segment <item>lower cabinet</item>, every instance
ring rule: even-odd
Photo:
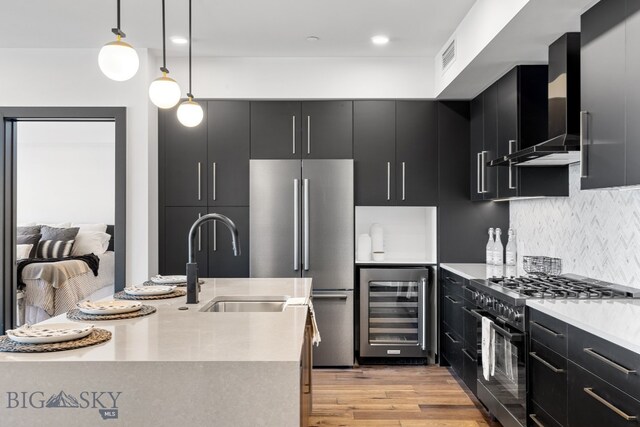
[[[300,366],[300,426],[305,427],[309,425],[309,418],[312,413],[312,361],[313,355],[312,346],[313,332],[310,315],[308,315],[305,327],[304,341],[301,353]]]
[[[640,421],[640,381],[636,372],[640,366],[640,355],[542,313],[529,309],[528,316],[531,332],[529,344],[528,377],[528,425],[536,427],[549,426],[589,427],[638,425]],[[538,338],[546,339],[545,345],[539,342]],[[558,353],[566,350],[565,354]]]

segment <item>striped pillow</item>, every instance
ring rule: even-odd
[[[73,245],[75,240],[64,241],[54,240],[43,240],[39,242],[37,250],[37,258],[42,258],[46,259],[51,258],[61,258],[70,256]]]

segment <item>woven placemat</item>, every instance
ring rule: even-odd
[[[91,334],[83,338],[79,339],[57,343],[39,344],[23,344],[13,341],[6,335],[0,336],[0,352],[35,353],[52,352],[70,350],[96,345],[110,340],[112,335],[110,331],[98,328],[94,328]]]
[[[133,312],[116,314],[109,314],[97,315],[84,313],[78,309],[73,309],[67,312],[67,318],[72,320],[89,321],[115,320],[128,319],[146,316],[156,312],[156,308],[148,305],[142,305],[141,309]]]
[[[158,295],[140,296],[136,296],[127,294],[123,291],[118,292],[114,294],[114,299],[133,300],[153,300],[174,298],[183,296],[187,293],[185,289],[175,289],[174,291],[168,294]]]

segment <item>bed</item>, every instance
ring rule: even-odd
[[[16,320],[19,326],[26,323],[33,324],[45,320],[65,312],[75,307],[77,302],[87,299],[97,299],[106,297],[113,294],[114,288],[115,266],[115,254],[113,250],[113,229],[111,225],[107,231],[112,237],[107,251],[102,254],[97,254],[99,265],[97,276],[84,262],[76,260],[66,260],[26,265],[21,273],[24,289],[18,292],[17,316]]]

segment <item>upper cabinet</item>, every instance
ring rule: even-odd
[[[354,101],[354,125],[355,193],[356,205],[369,206],[402,205],[415,206],[436,205],[438,200],[437,137],[437,103],[430,101]]]
[[[159,110],[159,139],[161,150],[160,163],[159,167],[161,173],[159,185],[161,197],[164,196],[164,205],[169,206],[207,206],[207,200],[207,131],[206,121],[193,128],[183,126],[176,118],[176,109]],[[206,118],[207,108],[206,102],[202,106]]]
[[[246,101],[209,101],[207,110],[208,146],[208,201],[208,206],[249,206],[249,163],[250,141],[250,103]]]
[[[489,166],[489,162],[542,142],[548,139],[548,68],[544,65],[524,65],[515,67],[471,102],[471,200],[501,200],[519,197],[560,196],[568,196],[568,167],[520,167],[510,164],[499,166]]]
[[[253,101],[251,105],[251,159],[349,159],[353,157],[353,101]]]
[[[582,142],[581,188],[591,189],[640,184],[640,89],[637,82],[640,70],[640,0],[602,0],[581,16],[581,75]]]

